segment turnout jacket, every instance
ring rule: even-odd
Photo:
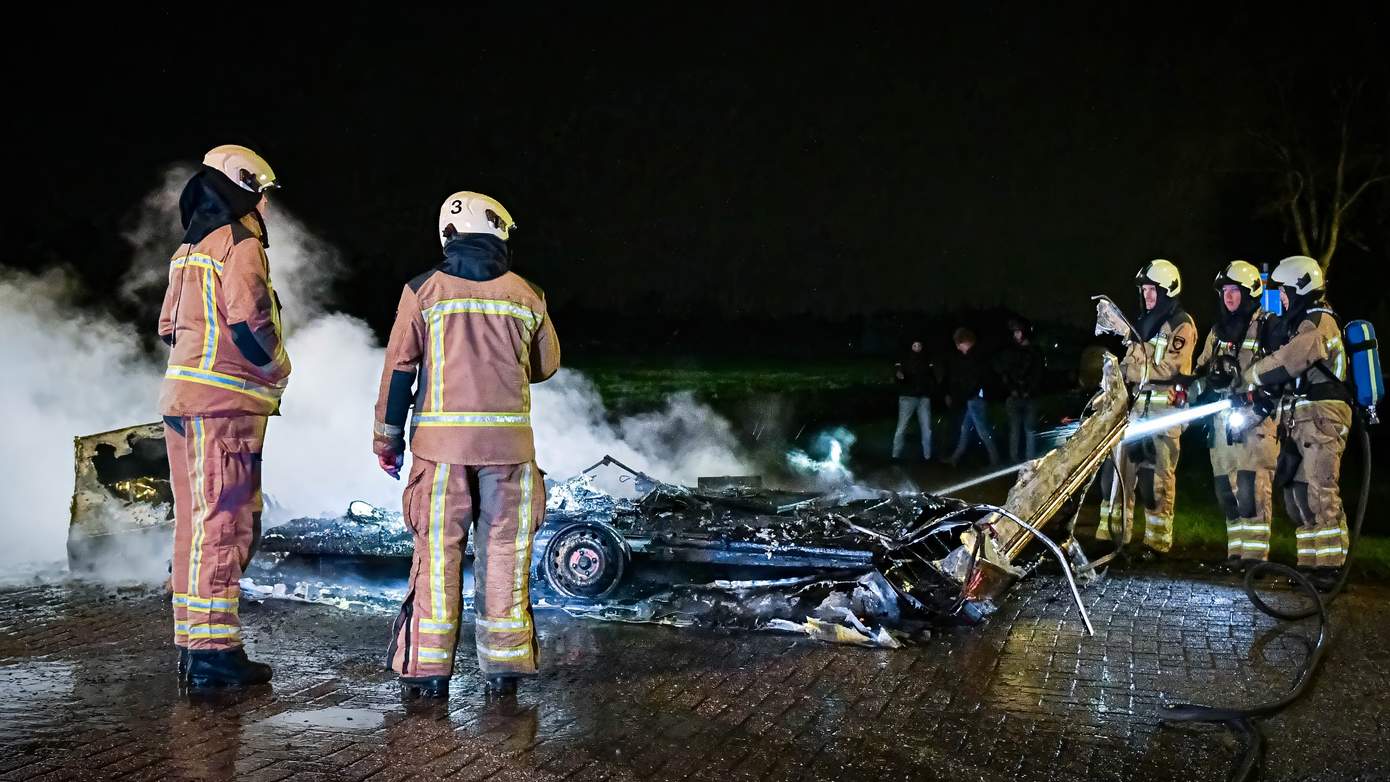
[[[161,415],[174,417],[195,416],[267,415],[276,414],[292,368],[282,336],[279,302],[272,284],[259,221],[249,215],[212,230],[195,243],[183,243],[171,258],[168,284],[159,316],[158,334],[171,348],[160,396]]]
[[[541,289],[505,268],[505,263],[479,274],[467,260],[454,263],[448,253],[459,248],[451,243],[443,265],[412,280],[402,291],[388,345],[375,413],[374,452],[398,452],[409,408],[411,453],[434,462],[461,465],[523,464],[535,460],[529,385],[550,378],[560,366],[560,347]]]

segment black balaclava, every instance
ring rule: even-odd
[[[1221,289],[1224,285],[1217,288],[1218,304],[1218,316],[1214,327],[1214,331],[1218,340],[1229,343],[1239,343],[1243,340],[1251,319],[1260,306],[1259,298],[1251,294],[1248,289],[1232,281],[1224,284],[1237,284],[1241,291],[1241,302],[1234,312],[1228,311],[1225,307]]]
[[[261,229],[261,243],[268,248],[268,234],[264,222],[256,208],[261,198],[261,194],[249,191],[235,184],[221,172],[208,166],[203,166],[186,184],[179,201],[182,225],[185,229],[184,243],[195,244],[220,227],[238,222],[247,214],[254,214]]]
[[[501,276],[510,270],[510,252],[508,243],[493,234],[477,233],[462,233],[451,236],[443,247],[444,260],[439,268],[447,274],[475,281],[487,281]]]
[[[1157,298],[1154,308],[1142,314],[1135,326],[1142,340],[1147,342],[1155,336],[1162,326],[1180,306],[1178,299],[1170,296],[1162,286],[1155,285],[1157,293]],[[1141,311],[1144,305],[1142,287],[1139,292],[1141,306]]]

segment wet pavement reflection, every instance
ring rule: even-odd
[[[1114,574],[1085,594],[1098,634],[1084,637],[1060,581],[1040,576],[1020,584],[985,627],[944,630],[926,643],[895,651],[824,645],[797,636],[610,624],[540,614],[544,672],[513,699],[488,700],[470,659],[461,664],[447,702],[402,702],[382,659],[389,620],[312,605],[248,604],[243,611],[250,653],[277,667],[271,687],[189,696],[178,689],[163,597],[153,590],[115,591],[74,583],[0,590],[0,779],[123,779],[693,779],[1224,780],[1237,747],[1220,729],[1159,727],[1156,711],[1169,700],[1246,703],[1283,686],[1307,653],[1305,636],[1252,611],[1235,582],[1178,570]],[[1390,727],[1380,725],[1390,690],[1390,588],[1362,584],[1338,602],[1333,614],[1337,641],[1310,696],[1268,724],[1267,779],[1390,779]],[[459,648],[473,646],[465,630]]]

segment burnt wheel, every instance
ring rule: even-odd
[[[613,591],[621,581],[625,570],[626,553],[620,539],[610,530],[587,524],[578,524],[562,529],[553,536],[546,547],[542,563],[542,572],[550,586],[564,596],[595,599],[605,597]]]

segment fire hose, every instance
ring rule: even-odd
[[[1188,703],[1168,704],[1163,719],[1168,722],[1203,722],[1223,724],[1244,739],[1244,748],[1229,779],[1239,782],[1256,779],[1265,751],[1265,738],[1254,720],[1274,716],[1305,694],[1325,655],[1330,633],[1328,606],[1343,589],[1348,579],[1353,553],[1359,540],[1368,502],[1372,470],[1370,438],[1366,420],[1360,417],[1358,429],[1363,461],[1363,473],[1355,520],[1350,532],[1345,559],[1336,582],[1328,593],[1320,593],[1304,574],[1284,564],[1265,561],[1251,566],[1246,572],[1243,587],[1247,596],[1258,610],[1274,618],[1286,621],[1298,621],[1312,617],[1318,618],[1316,639],[1309,654],[1297,674],[1292,687],[1276,699],[1243,708],[1219,707]],[[1257,592],[1255,582],[1262,573],[1273,573],[1288,578],[1297,589],[1311,597],[1311,605],[1292,610],[1285,610],[1270,604]]]

